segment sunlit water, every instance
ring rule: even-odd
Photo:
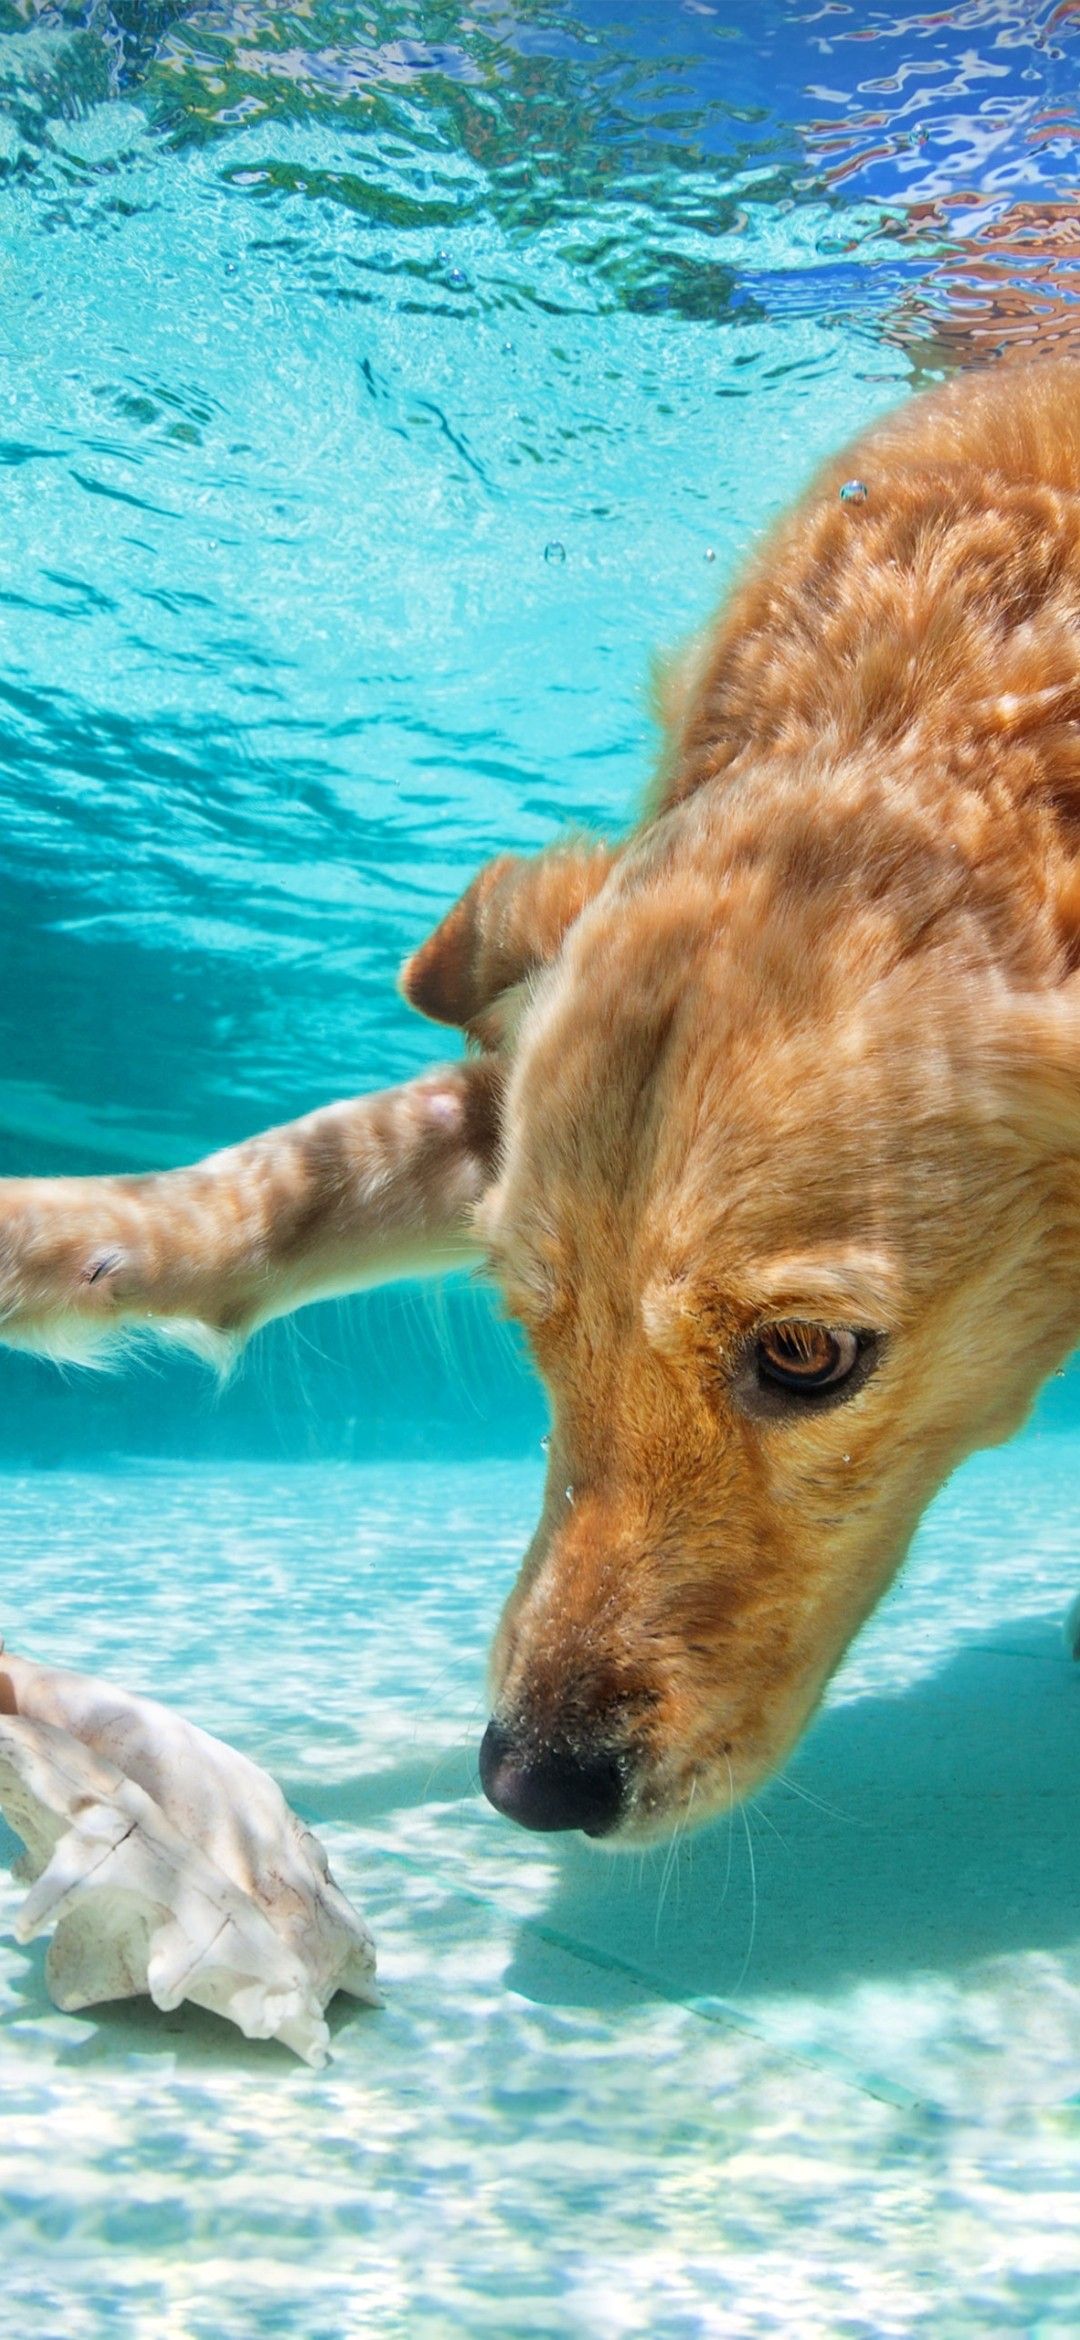
[[[1030,0],[857,10],[835,0],[438,6],[0,0],[0,740],[6,809],[0,873],[0,1170],[96,1169],[169,1162],[433,1059],[440,1044],[394,995],[397,963],[486,853],[628,819],[650,768],[649,660],[703,618],[752,538],[829,447],[926,378],[1072,330],[1080,14]],[[37,1956],[0,1941],[0,2137],[5,2315],[25,2334],[423,2334],[1072,2333],[1080,2323],[1075,2226],[1080,2045],[1076,1790],[1080,1697],[1057,1627],[1079,1578],[1077,1400],[1062,1384],[1025,1440],[956,1481],[790,1772],[743,1821],[640,1865],[515,1835],[475,1794],[485,1643],[535,1512],[543,1405],[482,1291],[455,1288],[436,1302],[395,1293],[268,1335],[224,1397],[180,1367],[105,1385],[2,1362],[4,1629],[12,1645],[165,1695],[266,1762],[324,1834],[380,1940],[388,2007],[344,2020],[322,2077],[197,2019],[53,2014]]]

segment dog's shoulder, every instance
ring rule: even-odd
[[[1058,363],[961,378],[886,417],[823,467],[798,505],[768,537],[715,621],[663,671],[655,694],[666,741],[650,809],[655,812],[766,758],[822,765],[908,744],[953,773],[996,776],[1006,756],[1021,793],[1031,780],[1014,751],[1038,737],[1042,797],[1080,822],[1080,652],[1075,615],[1080,595],[1080,368]]]

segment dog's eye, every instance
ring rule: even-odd
[[[759,1379],[770,1386],[797,1393],[812,1393],[836,1387],[848,1379],[859,1361],[861,1350],[859,1333],[846,1328],[836,1329],[811,1321],[792,1319],[768,1325],[759,1332],[756,1347],[756,1362]]]
[[[887,1335],[865,1328],[831,1326],[810,1318],[791,1318],[760,1324],[735,1353],[728,1386],[735,1403],[745,1415],[764,1421],[791,1422],[829,1409],[856,1396],[887,1354]]]

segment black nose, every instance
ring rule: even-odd
[[[527,1750],[494,1720],[488,1726],[480,1747],[479,1770],[484,1793],[497,1810],[526,1828],[539,1831],[582,1830],[590,1836],[601,1836],[613,1829],[621,1813],[625,1786],[616,1758],[606,1754],[582,1755],[565,1746],[547,1746],[540,1750]]]

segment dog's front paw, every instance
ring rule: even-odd
[[[91,1179],[0,1179],[0,1343],[86,1363],[109,1347],[130,1316],[153,1310],[156,1294],[150,1289],[153,1260],[147,1252],[139,1207],[129,1182]]]

